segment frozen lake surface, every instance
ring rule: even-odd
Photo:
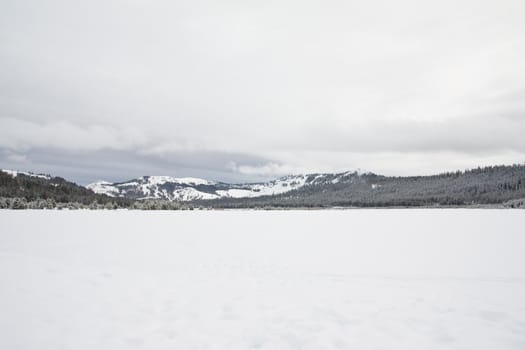
[[[201,211],[167,212],[105,211],[0,211],[0,349],[54,350],[63,349],[324,349],[525,349],[525,210],[452,210]]]

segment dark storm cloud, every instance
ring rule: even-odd
[[[142,155],[136,151],[109,150],[87,151],[67,151],[59,149],[41,148],[43,149],[32,149],[25,152],[16,152],[5,149],[0,149],[0,163],[4,169],[15,169],[55,175],[74,180],[82,184],[87,184],[101,179],[109,181],[124,181],[146,175],[154,175],[163,174],[181,177],[199,177],[230,182],[243,182],[269,178],[254,176],[250,174],[244,175],[234,170],[235,164],[243,164],[247,166],[255,166],[268,163],[267,159],[236,153],[206,152],[202,151],[184,152],[171,152],[160,155]]]

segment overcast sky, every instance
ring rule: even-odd
[[[485,165],[523,163],[525,159],[525,0],[428,1],[203,1],[99,0],[84,1],[0,0],[0,167],[50,173],[86,184],[99,179],[125,180],[142,175],[196,176],[225,181],[256,181],[291,173],[341,171],[358,169],[389,175],[426,174]]]

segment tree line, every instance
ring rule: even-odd
[[[308,208],[319,207],[417,207],[491,205],[498,204],[502,205],[510,201],[517,201],[515,205],[525,198],[525,165],[512,165],[510,166],[499,166],[481,167],[465,171],[450,172],[429,176],[390,177],[378,175],[372,173],[360,174],[355,173],[350,175],[343,181],[336,183],[327,182],[305,186],[295,190],[278,195],[250,198],[225,198],[208,201],[195,201],[200,204],[218,208],[258,208],[271,207],[275,208],[298,207]]]
[[[190,202],[182,202],[150,199],[144,200],[120,197],[112,197],[100,194],[59,177],[42,178],[20,174],[15,177],[0,171],[0,208],[21,209],[114,209],[123,208],[145,210],[180,210],[198,208],[255,208],[264,209],[346,207],[420,207],[497,205],[513,208],[525,208],[525,165],[478,167],[465,171],[450,172],[429,176],[390,177],[369,173],[365,174],[349,173],[336,183],[329,176],[320,181],[313,181],[309,185],[278,195],[249,198],[225,198],[210,200],[198,200]],[[312,174],[313,179],[317,174]]]
[[[83,187],[59,177],[51,177],[47,178],[31,176],[23,174],[19,174],[15,177],[0,170],[0,209],[120,209],[125,208],[129,209],[146,210],[178,210],[193,209],[193,205],[176,202],[172,202],[164,200],[136,200],[128,198],[116,197],[112,197],[101,194],[97,194],[87,188]]]

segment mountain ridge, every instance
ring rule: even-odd
[[[396,177],[354,172],[289,175],[268,182],[232,184],[197,178],[177,178],[169,176],[144,176],[127,181],[112,183],[103,180],[84,187],[59,177],[9,170],[0,172],[0,208],[15,207],[13,199],[23,199],[38,207],[42,206],[41,200],[54,200],[58,203],[78,203],[99,209],[102,204],[106,207],[123,207],[139,209],[171,209],[196,207],[213,208],[316,208],[339,207],[466,207],[492,205],[515,207],[525,207],[525,165],[512,165],[492,166],[426,176],[414,176]]]
[[[272,180],[264,182],[229,183],[217,181],[212,181],[200,178],[180,178],[169,176],[145,176],[121,182],[98,181],[85,186],[96,193],[103,194],[114,197],[124,197],[136,199],[156,199],[184,201],[222,199],[220,198],[250,198],[276,195],[299,189],[304,186],[317,185],[328,182],[333,183],[348,182],[352,177],[359,176],[359,172],[349,172],[337,173],[323,173],[288,175]]]

